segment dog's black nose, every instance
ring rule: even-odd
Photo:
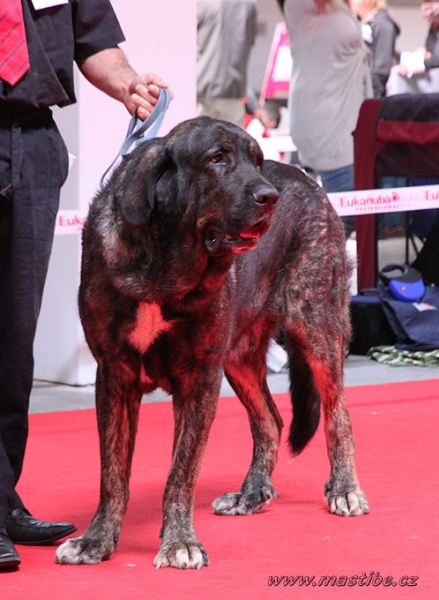
[[[265,187],[253,193],[253,197],[255,201],[259,204],[263,205],[268,204],[274,204],[278,201],[279,196],[278,192],[272,187]]]

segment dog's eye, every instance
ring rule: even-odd
[[[218,152],[210,158],[210,162],[214,164],[225,164],[225,158],[223,153],[222,152]]]

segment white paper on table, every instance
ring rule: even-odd
[[[401,66],[405,67],[410,75],[425,72],[424,57],[424,52],[410,52],[404,51],[401,52],[400,63]]]
[[[57,6],[61,5],[68,4],[68,0],[31,0],[35,10],[39,10],[43,9]]]

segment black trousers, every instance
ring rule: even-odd
[[[68,174],[68,154],[65,145],[48,109],[30,114],[4,111],[6,105],[0,105],[0,527],[4,526],[7,515],[11,510],[24,506],[15,489],[22,470],[28,431],[28,410],[33,378],[33,345],[52,245],[61,187]]]

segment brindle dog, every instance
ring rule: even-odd
[[[117,543],[129,494],[129,479],[142,395],[160,387],[172,394],[175,423],[172,463],[163,498],[162,543],[154,562],[157,567],[199,568],[209,564],[208,554],[197,539],[193,524],[194,490],[211,424],[215,416],[223,372],[248,412],[254,443],[252,463],[239,492],[226,494],[213,502],[214,513],[231,515],[255,513],[276,495],[270,478],[276,463],[283,422],[267,386],[265,360],[269,341],[282,328],[289,357],[290,387],[294,416],[288,438],[294,456],[301,452],[316,431],[322,401],[331,472],[325,490],[330,512],[340,515],[358,515],[368,513],[367,501],[357,479],[352,432],[343,394],[343,363],[350,334],[348,282],[350,271],[345,253],[343,227],[322,189],[296,167],[269,161],[264,162],[259,145],[241,129],[224,122],[204,117],[181,123],[166,136],[141,144],[115,171],[104,191],[93,200],[83,234],[82,274],[79,297],[80,313],[87,340],[97,361],[96,400],[101,459],[101,486],[99,507],[84,535],[67,541],[56,550],[58,563],[97,563],[111,556]]]

